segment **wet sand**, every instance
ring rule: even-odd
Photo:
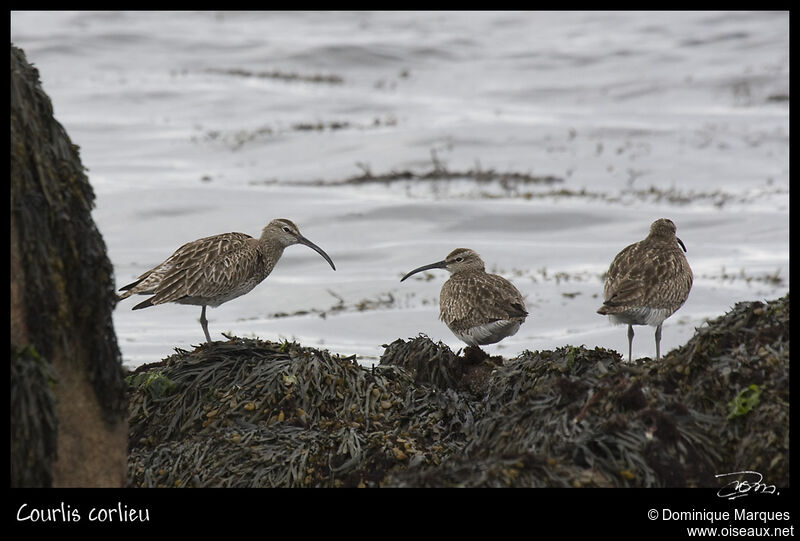
[[[602,275],[617,252],[644,237],[652,220],[666,216],[676,223],[696,279],[687,303],[663,325],[662,353],[684,343],[707,318],[719,316],[739,301],[773,299],[788,292],[788,13],[665,13],[656,20],[646,13],[222,13],[43,13],[12,13],[12,40],[40,70],[43,86],[80,153],[97,196],[93,216],[105,240],[120,287],[164,259],[185,242],[216,233],[239,231],[256,236],[271,218],[287,217],[335,260],[336,273],[311,249],[289,247],[271,276],[249,294],[208,312],[209,328],[216,339],[225,332],[274,340],[284,337],[373,363],[391,341],[423,333],[456,349],[462,346],[438,319],[438,294],[446,272],[399,284],[402,274],[462,246],[478,250],[490,271],[505,275],[525,294],[530,316],[516,335],[486,349],[506,356],[569,344],[627,350],[626,331],[594,313],[602,301]],[[198,307],[169,305],[133,312],[131,299],[116,307],[115,325],[126,366],[138,366],[203,341]],[[550,184],[440,175],[439,179],[380,181],[394,172],[427,173],[437,168],[444,172],[486,171],[560,179]],[[654,356],[653,328],[637,327],[633,357]],[[375,182],[344,183],[359,175],[377,177]]]

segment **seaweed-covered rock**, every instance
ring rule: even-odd
[[[453,426],[470,422],[457,416],[465,407],[457,394],[415,387],[407,371],[398,367],[376,367],[375,371],[362,368],[351,358],[344,358],[289,342],[277,343],[233,337],[230,341],[202,345],[193,352],[180,351],[158,364],[142,367],[128,377],[134,389],[130,402],[131,441],[130,484],[134,486],[339,486],[378,485],[386,473],[398,464],[437,461],[450,451],[446,443],[454,438],[463,442],[463,436],[437,436],[459,433]],[[439,448],[429,448],[429,441],[439,441]]]
[[[380,365],[393,365],[401,367],[413,374],[415,383],[428,383],[445,388],[456,388],[464,372],[464,364],[452,350],[440,342],[436,344],[424,335],[406,341],[399,338],[388,345],[383,346],[385,350],[380,360]]]
[[[599,487],[672,485],[681,486],[713,486],[713,445],[707,435],[708,419],[680,407],[672,396],[662,395],[658,389],[645,390],[637,368],[621,361],[617,353],[606,350],[567,346],[553,351],[525,352],[496,371],[484,400],[484,410],[463,450],[435,472],[401,472],[392,482],[416,487],[418,475],[430,486],[595,486]]]
[[[124,377],[111,314],[116,301],[112,268],[101,236],[90,215],[95,197],[80,160],[78,150],[53,115],[53,105],[41,86],[38,71],[28,63],[22,50],[10,45],[10,185],[11,361],[12,367],[11,390],[11,486],[121,486],[126,478],[127,425]]]
[[[423,336],[388,344],[379,365],[368,370],[352,360],[298,345],[237,338],[200,346],[193,352],[181,351],[159,363],[142,367],[128,377],[132,386],[130,486],[343,486],[584,487],[720,486],[715,474],[754,468],[779,487],[788,486],[788,296],[769,303],[740,303],[728,314],[703,326],[687,345],[671,352],[659,363],[625,363],[618,353],[599,348],[563,347],[553,351],[525,352],[499,365],[494,358],[472,362]],[[471,370],[478,370],[483,379],[467,377]]]
[[[714,417],[719,424],[719,429],[711,434],[715,447],[722,456],[719,473],[756,470],[772,483],[779,481],[788,487],[789,471],[789,294],[769,302],[740,302],[724,315],[699,328],[687,344],[674,351],[659,365],[648,366],[653,385],[668,390],[681,398],[686,407]]]
[[[12,414],[10,426],[11,466],[11,486],[22,487],[46,487],[52,485],[52,464],[56,457],[57,439],[57,422],[55,410],[55,402],[50,386],[52,379],[52,367],[37,352],[33,345],[21,348],[12,347],[10,359],[10,401]]]
[[[388,345],[384,345],[385,350],[380,360],[380,366],[394,365],[402,367],[411,373],[416,384],[431,384],[444,389],[453,389],[470,392],[480,398],[486,391],[491,374],[504,361],[499,357],[490,357],[478,347],[467,347],[462,357],[456,354],[441,342],[435,343],[422,333],[418,337],[407,340],[398,339]]]
[[[484,400],[485,410],[463,451],[438,468],[423,467],[399,472],[388,482],[403,486],[720,486],[714,475],[754,469],[779,486],[788,486],[789,413],[788,392],[789,334],[789,295],[769,303],[739,303],[727,314],[701,327],[687,345],[669,353],[661,363],[624,363],[616,352],[567,347],[555,351],[525,352],[496,371]]]

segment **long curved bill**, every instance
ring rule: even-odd
[[[676,237],[677,241],[682,248],[684,252],[687,252],[687,250],[684,244],[681,240],[681,239]]]
[[[401,282],[403,281],[412,275],[419,272],[432,269],[445,269],[447,264],[446,259],[438,262],[422,266],[411,271],[404,276],[401,280]]]
[[[336,270],[335,266],[331,259],[324,250],[306,238],[299,234],[297,237],[298,242],[309,247],[318,253],[329,263],[333,270]]]

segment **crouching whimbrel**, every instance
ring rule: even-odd
[[[120,301],[134,294],[154,295],[133,307],[134,310],[170,302],[202,306],[200,321],[207,341],[211,342],[206,319],[206,306],[215,307],[249,292],[270,274],[286,247],[296,244],[302,244],[316,251],[335,269],[334,263],[324,251],[301,234],[295,224],[287,219],[274,219],[263,229],[260,238],[256,239],[247,234],[235,232],[216,235],[199,239],[183,245],[171,256],[159,265],[139,276],[137,280],[121,288]]]
[[[486,273],[484,263],[478,254],[471,249],[459,248],[452,251],[444,260],[414,269],[403,277],[402,282],[413,274],[430,269],[447,269],[452,276],[444,283],[440,293],[440,318],[458,338],[469,346],[477,348],[481,345],[492,344],[515,334],[528,315],[522,295],[509,281],[500,276]]]
[[[602,315],[608,315],[611,322],[628,324],[629,362],[632,356],[633,325],[655,325],[656,360],[660,360],[660,341],[663,322],[682,306],[688,297],[693,281],[693,274],[684,253],[686,249],[682,241],[676,237],[676,226],[670,219],[661,218],[652,223],[649,234],[644,240],[627,246],[615,257],[608,271],[604,288],[604,303],[596,312]]]

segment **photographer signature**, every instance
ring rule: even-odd
[[[763,475],[755,471],[746,470],[736,472],[720,474],[716,474],[715,477],[720,478],[724,478],[734,476],[744,476],[740,479],[735,479],[730,482],[719,489],[717,493],[718,497],[733,500],[744,496],[748,496],[750,493],[779,494],[775,485],[769,485],[762,483]]]

